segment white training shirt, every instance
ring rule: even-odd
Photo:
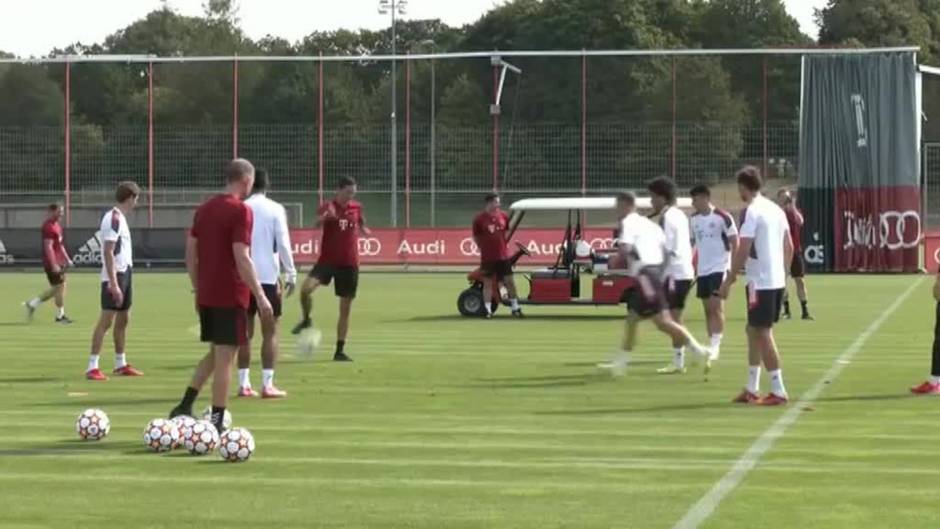
[[[706,214],[696,213],[691,217],[691,225],[696,247],[698,253],[697,272],[698,278],[718,273],[725,273],[730,269],[732,257],[730,239],[737,236],[738,232],[732,216],[726,211],[712,207],[710,211]]]
[[[663,277],[675,280],[692,280],[695,276],[689,221],[688,217],[678,207],[669,206],[662,215],[661,222],[665,237],[665,247],[670,254],[670,261]]]
[[[114,263],[115,273],[123,273],[132,267],[132,246],[130,230],[126,218],[118,208],[114,207],[105,214],[101,221],[98,234],[102,245],[102,258],[101,279],[103,283],[109,281],[104,255],[105,253],[104,247],[106,242],[115,242]]]
[[[256,270],[260,283],[264,285],[274,285],[278,283],[282,265],[288,283],[296,284],[297,274],[292,255],[290,237],[285,208],[277,202],[268,198],[262,193],[257,193],[248,198],[245,203],[253,212],[253,226],[251,244],[251,258]]]
[[[789,226],[784,212],[776,203],[758,194],[745,210],[739,237],[753,239],[753,246],[746,264],[746,280],[757,290],[773,290],[786,288],[786,267],[784,261],[784,240],[789,237]]]
[[[619,242],[631,246],[632,254],[629,259],[628,274],[635,277],[642,268],[650,266],[659,266],[663,264],[665,259],[665,246],[666,240],[665,235],[661,227],[646,217],[635,212],[628,215],[621,220],[620,232],[618,238]]]

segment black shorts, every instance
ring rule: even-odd
[[[802,249],[794,252],[793,258],[791,263],[790,272],[791,277],[796,278],[803,278],[805,275],[805,261],[802,253]]]
[[[720,272],[699,277],[697,277],[697,298],[704,300],[709,299],[714,296],[717,296],[721,286],[725,278],[725,272]]]
[[[485,262],[481,263],[480,269],[486,277],[496,279],[497,281],[501,281],[506,277],[513,275],[513,270],[511,262],[508,260],[501,260],[499,261]]]
[[[64,270],[60,268],[60,272],[54,272],[49,269],[45,269],[45,273],[50,286],[56,286],[65,283],[66,279],[66,275]]]
[[[200,306],[199,314],[200,320],[200,341],[217,345],[238,346],[248,343],[247,326],[247,310],[240,307],[212,307]]]
[[[747,299],[747,316],[748,326],[756,328],[772,328],[774,324],[778,321],[783,299],[784,289],[763,290],[752,290],[750,286],[746,286],[745,291]]]
[[[282,303],[279,285],[261,284],[262,288],[267,299],[272,306],[274,317],[279,318],[282,314]],[[248,317],[254,317],[257,313],[257,305],[254,297],[252,294],[247,311]]]
[[[359,271],[357,267],[339,267],[327,264],[317,263],[308,275],[314,278],[322,285],[327,286],[335,279],[335,283],[334,290],[337,297],[344,298],[355,298],[357,294]]]
[[[624,296],[629,310],[644,318],[654,316],[669,308],[668,301],[664,292],[662,278],[659,269],[652,267],[641,269],[635,279],[635,285],[625,291]]]
[[[125,272],[120,272],[116,274],[118,284],[123,294],[123,300],[121,305],[116,305],[113,298],[108,290],[109,282],[104,280],[101,284],[101,309],[112,311],[127,311],[131,308],[132,304],[133,291],[132,286],[132,268],[128,268]]]
[[[691,288],[692,280],[678,280],[668,279],[664,286],[668,308],[671,310],[684,310],[686,299]]]

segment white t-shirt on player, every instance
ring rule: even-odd
[[[688,217],[677,207],[670,205],[662,215],[662,226],[665,236],[665,247],[670,254],[670,262],[663,276],[677,281],[690,280],[695,277],[691,239]]]
[[[730,269],[732,256],[731,251],[730,238],[737,237],[738,232],[732,216],[726,211],[714,207],[706,214],[696,213],[691,217],[691,226],[696,248],[698,252],[697,276],[702,277],[718,273],[725,273]]]
[[[103,216],[98,233],[102,247],[102,258],[101,279],[103,283],[109,281],[104,255],[104,247],[106,242],[114,242],[114,263],[115,273],[123,273],[133,266],[131,234],[126,218],[120,210],[115,207],[110,210]]]
[[[663,264],[665,259],[665,235],[661,227],[644,216],[634,212],[621,219],[621,225],[618,239],[620,243],[629,245],[633,251],[629,261],[628,274],[635,277],[642,268],[650,266],[659,266]]]
[[[745,266],[747,281],[757,290],[773,290],[786,288],[786,267],[784,261],[784,241],[789,235],[789,226],[784,212],[776,203],[758,194],[748,206],[745,211],[739,237],[753,239],[753,246]]]
[[[277,285],[282,267],[288,283],[296,283],[297,274],[292,255],[290,238],[285,208],[277,202],[268,198],[262,193],[257,193],[248,198],[244,203],[253,211],[253,226],[251,244],[251,258],[256,270],[260,283],[264,285]]]

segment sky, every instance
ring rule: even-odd
[[[24,57],[46,55],[54,48],[77,42],[88,44],[102,41],[106,36],[140,18],[161,5],[161,0],[8,0],[3,2],[3,15],[0,19],[0,50]],[[377,29],[389,26],[388,16],[377,14],[377,0],[238,0],[242,27],[253,40],[270,34],[296,41],[315,30],[354,29],[362,28]],[[449,25],[461,25],[475,21],[501,0],[408,0],[406,18],[439,18]],[[790,13],[799,21],[804,32],[815,38],[818,30],[813,21],[813,9],[822,7],[826,0],[784,0]],[[202,13],[203,0],[166,0],[169,4],[183,14],[197,15]]]

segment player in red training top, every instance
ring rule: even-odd
[[[170,417],[185,415],[192,416],[192,407],[198,393],[209,377],[213,376],[211,421],[221,434],[231,378],[232,366],[239,346],[247,342],[247,311],[250,299],[253,294],[261,319],[266,323],[273,319],[272,306],[265,295],[250,257],[251,236],[253,221],[252,211],[243,201],[253,187],[255,171],[251,163],[242,159],[234,159],[226,169],[227,188],[224,193],[217,195],[203,203],[195,213],[186,248],[186,263],[193,290],[196,295],[195,303],[200,322],[201,341],[211,344],[211,349],[198,364],[194,376],[181,401],[171,412]]]
[[[786,216],[794,248],[794,255],[789,272],[795,283],[801,306],[803,320],[811,320],[815,319],[810,315],[808,308],[807,288],[805,278],[805,262],[801,240],[801,233],[804,222],[803,215],[797,207],[795,199],[789,189],[783,188],[778,191],[777,198],[778,205],[783,209]],[[783,317],[787,319],[791,318],[790,306],[788,293],[785,289],[783,304]]]
[[[293,334],[300,334],[303,330],[311,327],[312,293],[321,285],[327,286],[335,279],[334,294],[340,298],[337,328],[337,341],[333,361],[352,361],[343,351],[348,333],[350,310],[358,288],[359,264],[358,244],[359,234],[370,235],[360,203],[354,200],[357,190],[356,181],[349,177],[340,178],[338,189],[334,199],[322,205],[318,211],[317,227],[322,227],[321,253],[317,263],[313,268],[301,288],[300,297],[303,319],[293,330]]]
[[[507,231],[509,219],[508,215],[500,209],[500,196],[495,193],[489,193],[484,198],[485,208],[473,220],[472,231],[474,240],[480,251],[481,261],[481,269],[484,274],[484,301],[487,319],[492,317],[493,282],[504,283],[508,292],[513,316],[521,317],[522,313],[518,300],[508,248]]]
[[[64,246],[63,230],[59,222],[63,212],[62,207],[58,204],[51,204],[47,209],[47,215],[42,227],[42,261],[44,269],[50,288],[28,301],[24,303],[28,319],[32,320],[35,310],[44,302],[54,297],[57,310],[55,321],[62,324],[69,324],[73,322],[65,315],[64,302],[66,291],[66,279],[65,268],[74,266]]]

